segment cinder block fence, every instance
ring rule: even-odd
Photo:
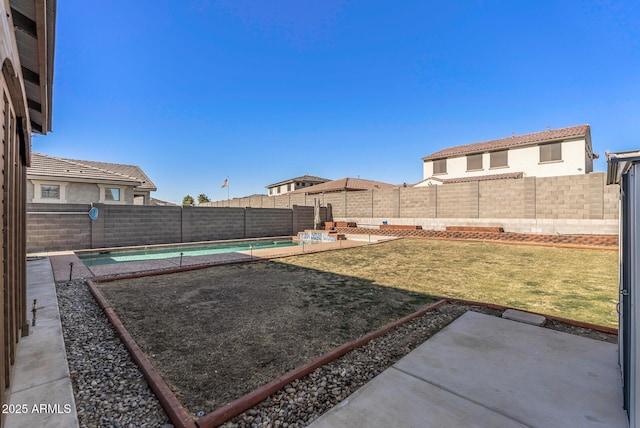
[[[409,225],[419,225],[428,230],[443,230],[448,226],[466,226],[503,227],[507,232],[550,234],[610,234],[615,236],[618,232],[619,193],[618,186],[605,186],[605,172],[553,177],[526,177],[519,179],[509,179],[455,183],[438,186],[412,187],[364,191],[345,191],[321,194],[291,193],[275,196],[257,196],[212,202],[209,206],[250,207],[271,207],[312,206],[315,198],[328,208],[330,218],[336,221],[356,222],[360,226],[376,227],[384,221],[390,224]]]
[[[299,231],[313,228],[314,212],[312,207],[264,208],[173,207],[93,204],[98,210],[98,218],[92,221],[88,214],[92,206],[72,204],[31,204],[27,205],[27,252],[35,252],[161,244],[295,235]],[[326,209],[321,209],[323,222],[326,218]]]

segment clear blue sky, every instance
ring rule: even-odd
[[[601,155],[594,169],[605,171],[604,151],[640,150],[640,4],[636,1],[461,1],[211,0],[67,1],[58,1],[53,118],[53,133],[33,139],[33,151],[64,157],[140,165],[159,188],[154,197],[180,203],[184,195],[205,193],[213,200],[226,199],[227,191],[219,187],[229,175],[231,198],[264,192],[267,184],[306,174],[329,178],[358,177],[393,183],[413,183],[422,179],[422,157],[445,147],[562,127],[590,123],[595,151]]]

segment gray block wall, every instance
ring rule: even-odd
[[[219,207],[170,207],[93,204],[100,211],[97,220],[91,220],[88,215],[91,205],[55,204],[28,204],[27,229],[27,249],[28,253],[68,250],[161,244],[294,235],[299,231],[313,228],[313,207],[301,207],[295,206],[291,209]],[[54,212],[73,212],[74,214],[58,214]],[[322,219],[326,221],[326,207]]]
[[[84,249],[91,248],[91,220],[88,215],[90,205],[80,204],[37,204],[27,203],[27,248],[29,253],[56,250]],[[61,214],[48,214],[59,211]],[[62,214],[63,213],[75,213],[73,214]]]
[[[102,242],[93,242],[93,247],[111,247],[161,244],[181,242],[181,207],[114,205],[95,204],[99,211],[104,230]]]

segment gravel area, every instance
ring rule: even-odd
[[[90,292],[84,279],[56,283],[65,342],[80,425],[84,427],[173,427],[138,369]],[[501,311],[459,304],[446,304],[397,328],[300,379],[292,382],[259,404],[224,424],[223,427],[301,427],[306,426],[468,310],[499,316]],[[616,336],[570,326],[549,320],[545,327],[615,343]]]
[[[79,422],[81,427],[173,427],[137,366],[130,357],[128,352],[90,292],[84,279],[56,283],[57,294],[70,374],[73,386]]]
[[[502,312],[489,309],[450,304],[446,304],[393,330],[361,347],[354,350],[328,364],[317,369],[308,375],[287,385],[281,390],[247,411],[222,425],[226,428],[245,427],[302,427],[309,424],[425,341],[468,310],[473,310],[498,316]]]

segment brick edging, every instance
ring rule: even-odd
[[[101,307],[134,361],[138,366],[142,372],[155,395],[173,424],[178,428],[197,428],[196,424],[188,412],[182,405],[175,395],[141,349],[137,344],[102,293],[96,287],[92,280],[87,280],[91,292],[98,303]]]
[[[392,229],[372,229],[357,227],[334,228],[335,232],[350,234],[393,236],[403,238],[419,238],[439,240],[464,241],[478,241],[496,243],[550,246],[565,248],[593,249],[604,250],[618,250],[618,235],[564,235],[532,234],[509,232],[450,231],[420,230]]]

